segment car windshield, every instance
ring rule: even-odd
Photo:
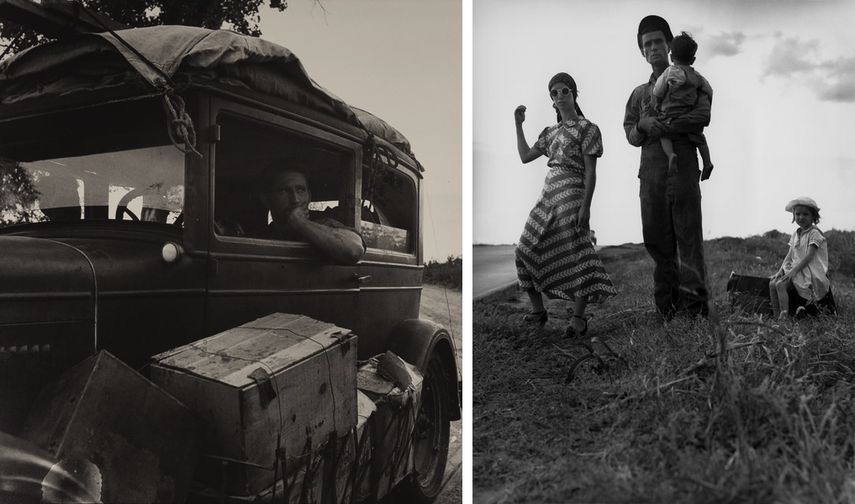
[[[184,185],[184,154],[172,145],[165,145],[42,160],[20,161],[0,157],[0,227],[7,227],[25,223],[112,220],[130,224],[136,222],[155,222],[181,226],[183,221]]]

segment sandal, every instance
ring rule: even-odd
[[[548,319],[548,313],[546,309],[534,312],[530,312],[523,316],[523,321],[527,323],[538,323],[541,327],[545,326]]]
[[[565,331],[565,336],[569,338],[575,338],[578,336],[582,337],[586,335],[588,331],[588,320],[586,317],[580,316],[574,314],[571,318],[576,318],[580,319],[584,321],[584,328],[578,332],[574,329],[572,324],[568,324],[568,325]]]

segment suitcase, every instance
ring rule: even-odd
[[[301,315],[277,313],[155,356],[151,369],[152,380],[181,400],[205,422],[203,449],[196,478],[201,484],[232,496],[254,496],[273,486],[282,475],[298,471],[331,440],[346,435],[357,424],[356,371],[357,337],[348,330]]]
[[[727,284],[728,298],[732,308],[741,310],[746,313],[753,313],[765,315],[773,315],[771,305],[769,287],[770,279],[766,277],[760,277],[736,274],[732,271]],[[800,317],[809,315],[814,316],[821,314],[837,315],[836,305],[831,287],[823,298],[814,303],[809,303],[799,295],[791,284],[788,289],[789,298],[788,313]],[[796,311],[800,307],[805,307],[801,315]]]
[[[755,314],[772,315],[769,290],[769,278],[737,274],[733,271],[728,280],[726,288],[730,305],[735,310],[740,310],[748,314]]]

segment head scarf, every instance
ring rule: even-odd
[[[574,101],[576,112],[578,115],[584,117],[579,107],[577,98],[578,92],[575,80],[568,74],[564,72],[561,72],[554,75],[550,80],[548,86],[548,90],[551,92],[553,86],[558,83],[564,83],[571,91]],[[557,120],[560,124],[561,120],[560,113],[556,109],[557,116]]]
[[[670,43],[673,38],[669,25],[665,19],[656,15],[648,15],[642,19],[639,25],[637,37],[639,50],[642,46],[641,40],[643,34],[656,31],[662,31],[665,37],[666,42]]]
[[[560,72],[553,76],[550,80],[548,86],[548,90],[551,92],[552,87],[557,83],[561,83],[565,84],[569,88],[570,88],[574,98],[575,99],[577,95],[577,86],[574,79],[568,74],[564,72]]]

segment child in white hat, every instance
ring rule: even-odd
[[[789,242],[789,251],[782,264],[781,268],[770,277],[770,298],[773,312],[784,318],[788,313],[790,302],[788,290],[792,284],[799,297],[804,300],[800,305],[815,303],[823,298],[829,292],[830,284],[827,274],[828,270],[828,255],[826,238],[816,225],[819,221],[819,207],[813,199],[806,197],[801,197],[790,201],[784,209],[793,214],[793,221],[798,225]]]

